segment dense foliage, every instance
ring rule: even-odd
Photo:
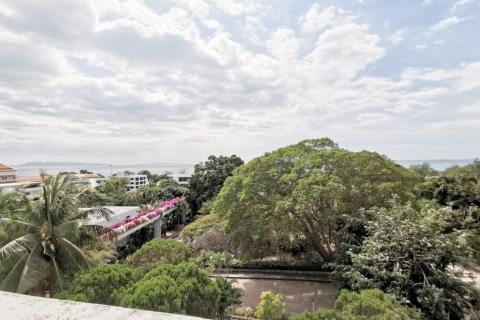
[[[65,290],[56,295],[56,298],[70,300],[111,305],[117,305],[124,289],[133,285],[136,281],[140,279],[140,273],[136,270],[124,265],[103,264],[91,269],[76,276],[69,290]]]
[[[126,291],[125,295],[121,298],[121,305],[125,307],[173,313],[177,313],[181,311],[181,294],[174,279],[166,276],[159,276],[147,281],[142,280],[136,283]]]
[[[373,152],[353,152],[339,148],[332,140],[324,139],[308,140],[275,151],[253,160],[236,170],[233,176],[227,179],[224,186],[215,201],[214,211],[227,221],[226,230],[238,246],[239,251],[249,256],[263,256],[277,252],[279,247],[288,245],[293,239],[304,238],[323,260],[331,260],[337,242],[337,225],[339,218],[345,215],[352,216],[358,214],[359,209],[388,205],[388,200],[394,192],[404,201],[410,198],[413,187],[417,179],[414,173],[402,167],[385,157]]]
[[[213,318],[213,317],[224,318],[227,309],[231,306],[240,303],[241,291],[233,287],[230,281],[223,279],[211,280],[207,272],[199,267],[193,262],[184,262],[178,265],[168,264],[162,264],[153,269],[149,272],[138,282],[126,290],[121,302],[122,305],[130,307],[159,311],[178,313],[178,312],[187,314]]]
[[[397,301],[394,295],[386,294],[377,289],[359,291],[359,293],[342,290],[339,296],[336,300],[334,309],[321,309],[313,313],[307,312],[294,316],[291,320],[388,320],[409,320],[420,319],[420,315],[414,310],[401,305],[399,301]]]
[[[207,161],[195,165],[194,173],[189,181],[189,187],[190,191],[187,198],[189,204],[193,213],[197,214],[203,203],[213,199],[221,189],[226,178],[232,175],[234,169],[244,164],[243,160],[236,155],[226,156],[218,156],[210,155]]]
[[[140,270],[147,271],[152,269],[161,264],[178,264],[185,261],[190,257],[191,253],[190,249],[183,244],[177,241],[169,239],[154,239],[145,244],[127,259],[127,264],[133,267],[139,268]]]
[[[373,217],[372,221],[367,223],[368,236],[364,241],[359,252],[350,251],[351,263],[338,267],[336,275],[341,281],[344,287],[355,290],[378,288],[388,293],[394,294],[408,304],[419,309],[430,319],[462,319],[478,305],[480,297],[477,290],[454,275],[452,268],[460,264],[464,255],[458,233],[444,234],[443,229],[443,220],[448,214],[449,209],[436,209],[432,207],[424,207],[419,211],[409,205],[403,206],[395,202],[390,208],[373,208],[364,214]]]

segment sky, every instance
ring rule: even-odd
[[[480,156],[480,0],[409,0],[395,1],[373,0],[317,1],[301,0],[256,1],[212,0],[147,0],[143,1],[91,0],[1,0],[0,5],[0,163],[15,164],[31,161],[75,161],[126,164],[156,162],[194,163],[205,160],[210,154],[225,155],[236,154],[246,160],[305,139],[329,137],[346,149],[377,151],[395,160],[476,158]]]

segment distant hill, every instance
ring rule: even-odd
[[[48,167],[52,166],[56,167],[63,166],[82,166],[101,165],[105,165],[106,167],[106,164],[92,163],[72,162],[26,162],[26,163],[18,165],[15,166],[18,167]]]

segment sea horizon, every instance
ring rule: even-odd
[[[52,165],[40,166],[36,165],[30,166],[21,165],[13,166],[18,175],[27,176],[34,176],[39,174],[41,170],[42,170],[49,174],[57,174],[60,172],[73,172],[78,173],[81,169],[105,176],[109,176],[112,174],[125,171],[129,171],[137,173],[142,170],[147,170],[154,174],[177,173],[188,173],[190,174],[194,172],[194,164],[178,164],[172,163],[170,164],[147,164],[125,165],[90,164],[64,165]],[[410,160],[392,160],[395,162],[407,168],[411,165],[427,163],[436,170],[444,170],[454,165],[462,166],[473,162],[475,159],[414,159]]]

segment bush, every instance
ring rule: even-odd
[[[420,319],[419,314],[414,310],[403,306],[395,298],[395,296],[387,294],[377,289],[363,290],[359,293],[342,290],[340,295],[337,299],[333,310],[320,309],[314,313],[305,312],[301,314],[294,316],[292,320],[384,320],[388,319],[395,320],[409,320]]]
[[[275,294],[269,291],[265,291],[261,293],[261,299],[259,304],[256,309],[255,316],[260,319],[265,320],[272,320],[281,319],[284,312],[285,306],[284,299],[282,294]]]
[[[125,307],[172,313],[180,312],[181,310],[182,295],[175,281],[171,278],[167,276],[159,276],[149,279],[143,279],[127,290],[121,300],[121,305]]]
[[[193,250],[197,252],[204,251],[220,252],[227,251],[233,251],[232,246],[227,236],[223,231],[216,229],[211,229],[196,237],[193,242],[192,245]]]
[[[184,228],[181,234],[181,238],[193,238],[203,234],[206,231],[211,229],[215,227],[222,227],[223,223],[219,216],[215,214],[211,213],[203,216],[198,217],[196,220]]]
[[[178,264],[187,260],[191,256],[191,252],[189,248],[183,244],[177,241],[168,239],[163,240],[159,239],[154,239],[145,244],[137,251],[126,260],[127,264],[143,271],[148,271],[160,264]]]
[[[208,273],[204,270],[200,268],[193,262],[185,262],[178,265],[166,264],[161,265],[153,269],[144,276],[143,281],[148,281],[160,276],[166,276],[172,278],[177,285],[181,296],[181,309],[188,314],[193,315],[209,317],[213,317],[216,311],[217,302],[220,292],[213,281],[209,277]]]
[[[327,264],[323,263],[308,261],[298,261],[296,260],[292,261],[274,260],[242,261],[238,260],[234,260],[229,267],[233,269],[245,269],[268,270],[280,270],[303,271],[331,271],[331,267]]]
[[[127,266],[121,265],[101,265],[80,274],[75,278],[71,286],[70,290],[65,290],[57,294],[55,297],[61,299],[112,305],[119,305],[119,297],[124,290],[134,284],[140,277],[139,273],[135,270]]]
[[[210,268],[228,268],[234,264],[238,262],[232,254],[228,252],[219,252],[217,253],[209,251],[205,251],[200,255],[195,258],[195,263],[199,266],[205,268],[209,267]]]

